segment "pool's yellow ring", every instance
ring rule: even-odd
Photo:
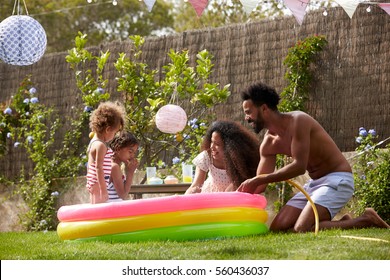
[[[114,243],[118,242],[157,241],[162,241],[171,240],[178,241],[199,240],[220,238],[245,236],[263,234],[268,233],[268,228],[266,224],[260,222],[248,221],[238,221],[234,222],[221,222],[197,224],[186,225],[151,229],[115,234],[104,235],[95,237],[77,239],[73,241],[102,241]]]
[[[264,223],[267,221],[268,215],[266,211],[258,208],[240,207],[228,207],[224,208],[209,208],[184,211],[179,211],[129,217],[88,221],[66,222],[61,222],[57,228],[57,233],[62,240],[83,238],[100,236],[102,235],[122,233],[157,228],[195,224],[219,222],[244,221],[254,221]]]

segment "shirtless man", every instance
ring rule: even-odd
[[[352,170],[348,162],[332,139],[319,123],[306,113],[298,111],[283,113],[279,112],[277,108],[280,97],[273,88],[261,83],[256,83],[242,93],[242,103],[245,119],[253,128],[257,134],[264,128],[268,129],[260,147],[260,160],[257,171],[257,176],[243,182],[237,191],[253,193],[263,193],[268,183],[283,181],[303,174],[307,171],[311,178],[304,187],[306,192],[310,195],[317,208],[320,222],[320,229],[335,228],[347,229],[352,228],[375,227],[390,228],[372,208],[367,208],[362,216],[352,219],[348,214],[338,221],[331,221],[334,217],[351,198],[354,191],[354,184]],[[271,223],[270,229],[274,231],[285,231],[292,230],[296,232],[304,232],[313,230],[315,222],[315,217],[311,206],[304,195],[300,192],[293,197],[279,212]],[[275,171],[277,154],[283,154],[291,157],[292,162]]]

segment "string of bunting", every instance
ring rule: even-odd
[[[350,18],[352,18],[359,4],[377,5],[390,15],[390,3],[385,3],[373,2],[357,0],[334,0],[337,4],[343,8]],[[279,0],[284,3],[286,7],[290,10],[299,24],[300,25],[302,24],[307,8],[309,4],[310,0]],[[200,17],[208,5],[210,0],[188,0],[194,9],[199,18]],[[262,0],[240,0],[245,12],[249,14],[254,10],[261,1]],[[147,6],[150,13],[156,1],[157,0],[143,0]]]
[[[390,15],[390,3],[371,2],[368,0],[331,0],[333,1],[343,8],[350,18],[352,18],[359,4],[365,4],[370,6],[366,10],[370,12],[371,6],[376,5],[383,9],[386,13]],[[299,24],[300,26],[302,23],[305,15],[307,11],[307,7],[312,4],[310,4],[310,0],[278,0],[279,2],[284,4],[291,12]],[[209,4],[210,0],[185,0],[191,4],[195,11],[198,17],[200,17]],[[264,0],[240,0],[244,10],[249,15],[260,3],[264,3]],[[115,6],[118,4],[118,0],[108,0],[103,2],[95,3],[91,0],[87,0],[87,4],[65,9],[64,10],[68,10],[78,8],[82,8],[86,6],[91,5],[111,4]],[[138,0],[144,2],[149,12],[151,12],[157,0]],[[64,11],[62,10],[57,10],[53,12],[59,12]],[[324,11],[324,16],[326,16],[328,12]],[[282,4],[277,7],[283,8]],[[40,14],[34,14],[37,15],[42,15]]]

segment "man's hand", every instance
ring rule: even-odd
[[[241,183],[241,184],[237,190],[237,191],[242,192],[254,193],[258,185],[256,176],[255,178],[248,179]]]
[[[237,190],[238,191],[242,192],[246,192],[250,193],[255,194],[263,193],[265,191],[267,184],[268,183],[264,182],[263,176],[259,175],[258,176],[248,179],[241,184]]]

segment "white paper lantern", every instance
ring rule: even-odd
[[[30,65],[38,61],[44,54],[46,48],[47,40],[45,31],[38,21],[27,15],[14,15],[7,18],[0,23],[0,59],[8,64],[21,66]]]
[[[156,126],[161,132],[175,134],[181,131],[185,128],[187,121],[187,116],[185,111],[179,106],[170,104],[164,106],[159,109],[156,115]]]

